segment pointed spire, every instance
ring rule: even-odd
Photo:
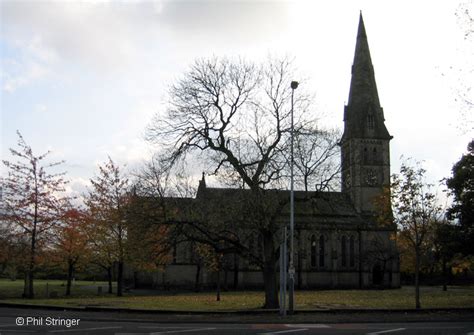
[[[206,173],[202,172],[202,178],[199,182],[197,193],[197,197],[203,196],[202,195],[205,191],[206,187],[205,174]]]
[[[353,103],[360,103],[373,102],[380,106],[378,96],[374,73],[367,36],[363,19],[362,12],[360,14],[356,45],[352,70],[351,87],[349,97],[349,106]]]
[[[360,37],[365,38],[367,38],[364,24],[363,20],[362,11],[360,11],[359,22],[357,38],[359,39]]]
[[[383,111],[380,105],[375,77],[362,12],[360,12],[359,21],[355,51],[352,69],[352,74],[348,104],[345,109],[344,117],[345,125],[343,139],[348,137],[357,138],[389,138],[390,136],[384,124],[384,120]],[[368,130],[368,120],[370,117],[371,126]]]

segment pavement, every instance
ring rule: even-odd
[[[164,334],[197,335],[203,334],[216,335],[235,335],[239,334],[260,335],[317,335],[321,334],[338,335],[375,335],[390,334],[399,335],[437,334],[474,335],[474,318],[467,321],[447,321],[433,320],[410,322],[409,320],[397,322],[390,318],[385,321],[371,322],[363,322],[359,319],[353,322],[341,322],[341,314],[336,313],[332,316],[338,316],[339,321],[323,319],[330,314],[313,313],[297,314],[291,316],[274,318],[274,314],[234,315],[232,320],[227,316],[208,314],[204,318],[199,314],[186,315],[170,314],[165,317],[161,313],[135,314],[129,314],[121,312],[101,311],[92,312],[88,311],[65,311],[46,309],[39,309],[0,307],[0,335],[43,334],[65,334],[72,335],[76,334],[95,335],[159,335]]]
[[[295,311],[294,315],[280,316],[277,310],[266,310],[262,309],[235,311],[214,311],[206,312],[135,309],[129,308],[96,307],[92,306],[88,307],[43,306],[37,305],[19,304],[0,302],[0,317],[9,311],[15,311],[19,315],[24,315],[26,311],[35,314],[62,313],[69,316],[79,316],[83,319],[94,321],[111,321],[115,320],[142,321],[193,323],[253,323],[257,322],[274,323],[329,322],[333,323],[350,322],[399,322],[474,321],[474,307],[450,309],[423,309],[419,310],[405,309],[327,309]]]

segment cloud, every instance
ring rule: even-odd
[[[109,3],[65,2],[16,2],[2,2],[2,38],[8,42],[12,47],[17,48],[44,61],[59,57],[62,61],[79,64],[86,67],[92,67],[96,70],[102,68],[110,69],[110,68],[127,62],[134,51],[134,31],[132,27],[134,15],[127,15],[125,9],[133,9],[134,5],[123,5]],[[30,41],[26,44],[17,41]]]
[[[89,180],[79,177],[75,177],[73,178],[69,178],[69,182],[66,187],[65,189],[66,195],[73,198],[73,203],[77,205],[82,205],[83,203],[83,197],[87,192],[87,191],[90,186],[91,185]]]
[[[154,43],[159,44],[159,36],[167,35],[167,41],[157,47],[162,49],[173,48],[173,38],[176,34],[189,36],[187,43],[193,44],[192,41],[198,36],[204,37],[202,47],[207,49],[208,43],[217,43],[268,39],[268,34],[284,29],[288,22],[285,10],[287,6],[284,2],[186,1],[104,2],[97,1],[79,2],[19,2],[10,1],[2,3],[2,36],[11,43],[16,40],[30,40],[39,44],[35,54],[49,57],[55,55],[66,61],[77,61],[83,65],[97,69],[113,69],[133,62],[141,57],[139,50],[152,47]]]
[[[36,60],[34,56],[31,57],[27,56],[25,57],[21,57],[17,60],[9,58],[2,60],[2,72],[0,76],[2,80],[2,90],[11,93],[22,87],[26,86],[35,81],[45,77],[51,72],[48,66]]]
[[[196,32],[205,34],[209,37],[214,37],[218,36],[227,40],[239,41],[243,38],[245,42],[254,39],[268,38],[268,34],[283,30],[288,26],[288,18],[287,13],[288,3],[282,2],[266,2],[262,1],[256,2],[246,1],[166,1],[163,5],[159,20],[171,28],[180,30],[191,35]]]

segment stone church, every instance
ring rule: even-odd
[[[344,132],[340,141],[342,184],[341,192],[295,192],[295,258],[296,276],[295,283],[297,288],[353,288],[376,287],[400,287],[399,258],[394,238],[397,229],[393,223],[382,225],[377,220],[375,200],[390,188],[390,163],[389,144],[392,137],[385,126],[383,109],[380,105],[364,22],[361,14],[359,23],[348,102],[344,109]],[[171,264],[166,265],[163,271],[142,280],[148,281],[152,280],[155,286],[170,287],[194,287],[197,281],[203,287],[215,286],[217,273],[208,270],[199,263],[191,245],[182,242],[174,248]],[[262,271],[247,260],[236,255],[226,255],[226,267],[219,277],[224,286],[239,288],[261,287],[263,283]],[[203,176],[195,198],[186,201],[210,204],[212,208],[221,208],[223,203],[232,202],[248,190],[207,187]],[[248,235],[247,239],[250,250],[261,248],[261,242],[256,236]],[[281,222],[289,221],[289,210],[288,205],[281,213]],[[289,191],[276,191],[280,197],[289,197]]]

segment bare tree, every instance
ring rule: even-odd
[[[294,164],[296,171],[296,184],[302,186],[307,193],[310,190],[320,191],[335,190],[340,190],[339,176],[340,172],[340,162],[336,160],[339,158],[340,151],[338,145],[341,135],[339,131],[333,130],[322,130],[309,126],[307,126],[295,132],[295,147]]]
[[[472,92],[472,77],[474,71],[473,60],[474,24],[472,0],[459,3],[455,13],[456,19],[464,38],[464,42],[458,44],[458,51],[461,63],[452,65],[444,76],[455,81],[452,88],[456,104],[458,108],[459,121],[457,127],[464,133],[472,132],[474,121],[473,117],[474,99]]]
[[[47,171],[64,162],[43,163],[50,152],[37,156],[26,142],[18,131],[18,150],[10,149],[10,151],[17,161],[3,161],[8,170],[8,174],[3,181],[2,199],[4,208],[4,212],[1,219],[8,223],[11,231],[24,236],[28,241],[29,245],[25,284],[25,297],[34,298],[34,274],[37,268],[39,250],[46,242],[55,225],[59,222],[62,206],[66,199],[63,195],[66,182],[63,178],[64,173],[51,173]]]
[[[291,64],[287,59],[270,61],[264,65],[257,65],[240,60],[236,61],[215,58],[207,60],[198,60],[192,66],[189,72],[170,89],[170,107],[165,118],[156,117],[148,129],[148,139],[159,143],[168,148],[169,152],[167,159],[170,164],[185,158],[191,152],[199,151],[211,164],[215,174],[224,174],[228,177],[243,181],[241,185],[252,193],[253,219],[247,222],[263,239],[264,256],[260,259],[265,285],[265,307],[274,308],[278,306],[276,275],[277,247],[279,243],[276,240],[279,227],[274,210],[282,205],[270,205],[265,189],[281,182],[282,172],[288,162],[285,155],[288,151],[290,123],[290,86],[293,70]],[[303,116],[309,108],[309,96],[299,91],[295,100],[296,127],[303,123]]]

